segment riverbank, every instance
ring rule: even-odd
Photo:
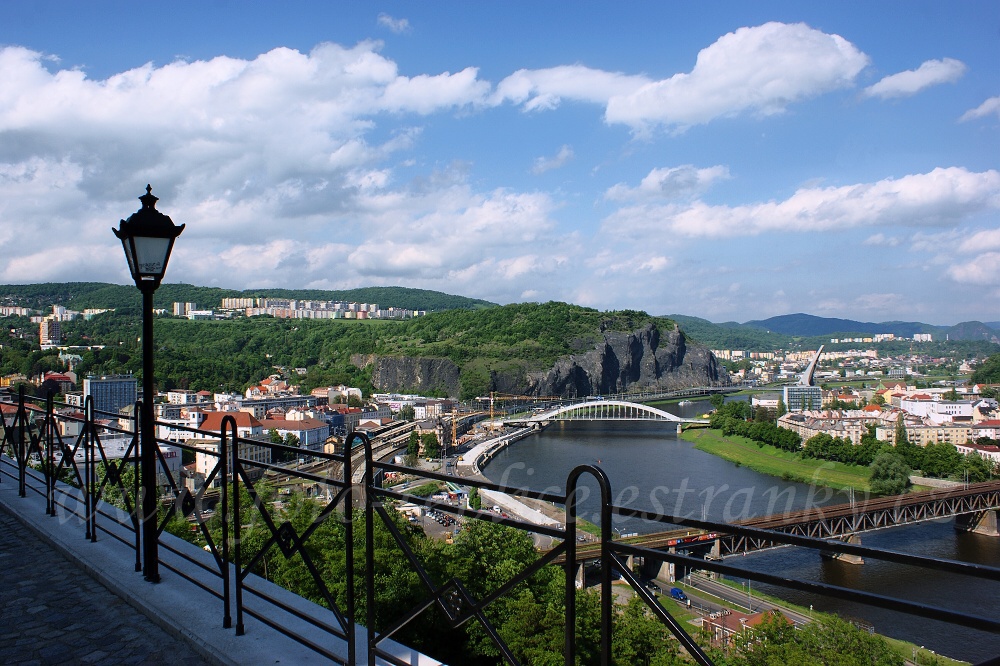
[[[853,489],[864,492],[869,490],[869,468],[822,460],[801,458],[798,454],[781,450],[768,445],[761,447],[754,441],[740,436],[725,437],[718,429],[688,429],[681,434],[681,438],[694,444],[697,449],[749,468],[760,473],[788,480],[839,489]]]

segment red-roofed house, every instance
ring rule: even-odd
[[[206,412],[197,434],[193,434],[189,443],[198,447],[196,458],[197,471],[207,479],[218,463],[219,455],[220,437],[226,417],[234,418],[239,441],[239,457],[252,479],[263,474],[264,469],[252,463],[271,464],[271,449],[267,441],[267,432],[262,430],[261,423],[253,415],[243,411],[231,412]],[[214,485],[219,485],[219,479],[215,478]]]
[[[710,615],[702,619],[702,626],[710,633],[712,644],[722,647],[729,645],[736,637],[748,632],[765,621],[770,619],[791,624],[790,620],[777,610],[757,612],[749,615],[738,611],[724,610]]]

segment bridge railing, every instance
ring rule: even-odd
[[[407,467],[375,458],[369,438],[355,433],[340,453],[308,452],[327,467],[311,472],[277,464],[260,454],[262,446],[277,454],[298,455],[298,449],[239,436],[234,418],[226,418],[217,442],[160,442],[159,465],[166,470],[162,449],[168,444],[207,458],[205,480],[194,490],[172,479],[141,479],[136,472],[134,423],[117,434],[129,438],[122,456],[113,461],[102,448],[107,431],[99,428],[91,407],[82,416],[61,416],[50,399],[41,407],[22,395],[6,419],[0,447],[0,477],[16,478],[20,490],[52,495],[45,512],[72,511],[86,519],[88,539],[114,534],[104,525],[110,520],[133,532],[138,565],[140,522],[141,493],[160,492],[158,524],[162,546],[183,557],[185,549],[163,540],[162,532],[183,517],[211,550],[213,566],[191,556],[190,561],[213,574],[212,593],[219,598],[219,623],[245,633],[244,613],[285,632],[280,613],[301,613],[273,598],[255,581],[272,557],[301,560],[306,580],[297,582],[325,609],[326,617],[298,616],[330,637],[325,642],[303,636],[295,638],[335,663],[406,663],[392,642],[421,615],[433,609],[449,629],[476,622],[507,664],[522,663],[490,619],[489,608],[548,566],[562,566],[563,662],[575,665],[578,655],[577,561],[583,481],[590,478],[599,488],[598,522],[600,615],[598,662],[611,664],[616,612],[611,580],[619,575],[699,664],[712,664],[706,648],[646,589],[628,561],[637,556],[888,609],[1000,634],[1000,620],[851,588],[749,569],[741,558],[708,561],[690,555],[681,544],[671,553],[616,540],[611,520],[618,516],[875,559],[994,581],[1000,580],[1000,568],[897,552],[834,540],[800,536],[745,526],[654,513],[615,505],[610,481],[599,467],[584,464],[570,471],[563,490],[538,491]],[[398,502],[409,502],[469,521],[487,521],[552,539],[553,549],[481,596],[471,594],[473,580],[441,580],[405,531],[393,506]],[[563,508],[563,519],[547,525],[401,492],[382,483],[390,472],[414,475],[427,482],[453,483]],[[384,615],[381,584],[391,572],[381,569],[386,538],[398,554],[394,567],[401,562],[418,578],[423,595],[411,605],[393,601],[391,615]],[[325,490],[325,495],[282,508],[274,486],[289,482]],[[355,442],[365,449],[363,484],[353,486],[351,451]],[[243,603],[245,594],[271,602],[280,614],[261,612]],[[318,560],[321,534],[324,557],[336,558],[336,580]],[[81,434],[69,439],[63,433],[76,430]]]

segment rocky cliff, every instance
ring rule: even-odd
[[[668,389],[707,385],[725,378],[726,374],[708,348],[686,339],[678,328],[662,334],[653,323],[633,332],[604,331],[599,342],[591,350],[559,359],[550,369],[538,371],[499,370],[490,373],[490,390],[523,395],[557,396],[571,398],[643,388]],[[415,391],[423,394],[438,393],[459,396],[461,387],[461,368],[449,359],[378,356],[354,358],[358,366],[372,366],[372,381],[375,387],[384,391]]]

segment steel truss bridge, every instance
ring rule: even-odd
[[[738,525],[800,536],[841,539],[864,532],[956,516],[969,516],[972,522],[987,512],[1000,510],[1000,481],[969,484],[967,488],[939,489],[897,496],[870,498],[855,503],[813,508],[795,512],[740,521]],[[763,535],[731,534],[719,537],[720,555],[738,554],[784,545]]]
[[[938,489],[895,496],[867,498],[860,502],[825,506],[738,521],[732,524],[743,528],[738,532],[692,533],[688,530],[678,529],[629,537],[621,541],[629,545],[649,549],[683,549],[712,546],[714,554],[723,557],[796,544],[792,540],[775,538],[776,533],[797,537],[845,540],[865,532],[939,519],[964,516],[971,528],[990,511],[1000,511],[1000,481],[990,481],[953,489]],[[587,544],[577,549],[578,561],[600,558],[600,549]],[[699,527],[699,521],[680,521],[693,527]]]
[[[513,424],[543,424],[555,421],[652,421],[682,423],[705,423],[706,421],[698,419],[685,419],[656,408],[647,405],[621,400],[605,400],[601,399],[561,406],[548,411],[524,417],[508,419],[507,422]]]

